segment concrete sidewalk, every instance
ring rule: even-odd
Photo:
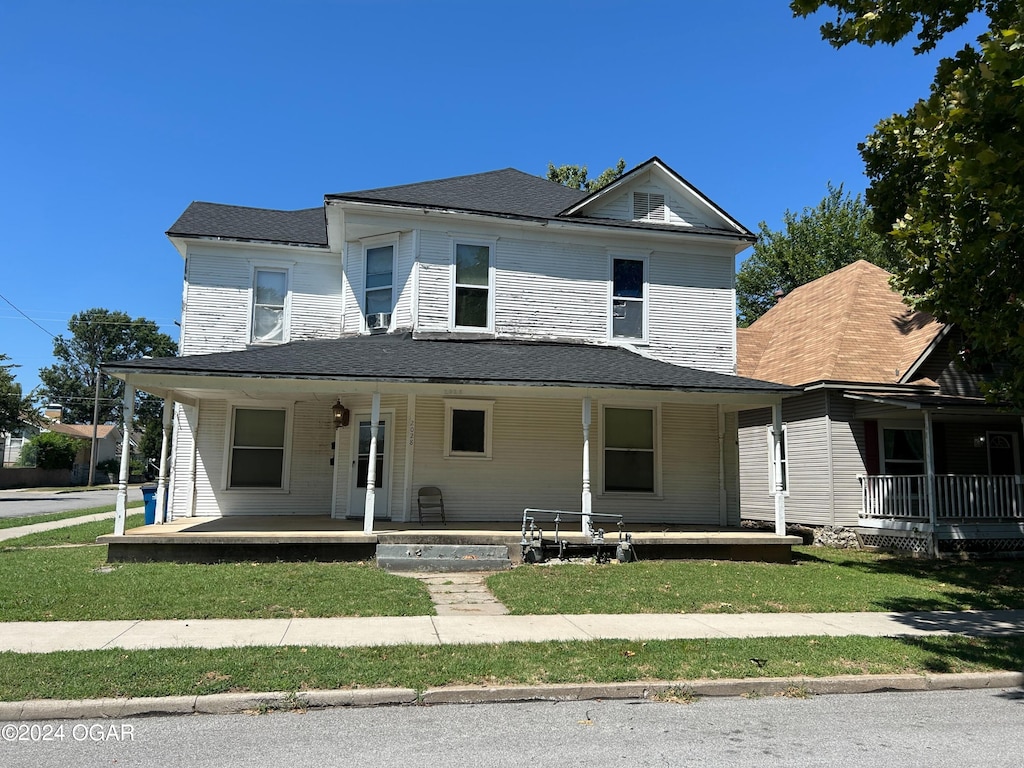
[[[40,532],[75,526],[81,524],[93,522],[98,520],[111,519],[115,516],[115,511],[99,513],[39,523],[0,529],[0,542]],[[128,514],[134,514],[135,508],[128,510]]]
[[[213,648],[247,646],[317,646],[342,647],[399,645],[490,644],[508,642],[581,641],[604,639],[644,640],[808,636],[907,636],[960,634],[978,636],[1024,634],[1024,610],[994,611],[890,613],[559,615],[541,616],[438,616],[280,619],[47,622],[0,622],[0,651],[32,653],[112,648],[133,649],[192,647]]]

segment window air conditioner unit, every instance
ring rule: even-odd
[[[391,321],[391,313],[373,313],[366,316],[367,327],[371,331],[385,331],[389,328]]]

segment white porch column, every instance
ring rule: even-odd
[[[934,451],[933,442],[933,431],[931,413],[927,410],[923,410],[924,422],[924,432],[923,436],[925,471],[926,476],[925,501],[931,530],[930,539],[931,555],[937,554],[937,534],[936,530],[937,514],[935,492]]]
[[[782,462],[781,458],[783,433],[782,416],[782,406],[781,401],[772,405],[773,431],[773,455],[772,459],[773,465],[775,512],[775,531],[777,535],[782,536],[786,534],[784,485],[783,481]]]
[[[587,536],[591,531],[592,495],[591,490],[589,433],[591,421],[591,397],[588,395],[583,398],[582,405],[583,446],[582,467],[582,533]]]
[[[168,482],[169,463],[168,461],[169,437],[171,429],[171,420],[173,408],[173,401],[169,396],[164,399],[162,417],[162,432],[161,449],[159,461],[159,474],[157,488],[155,519],[156,524],[166,523],[166,493]]]
[[[404,497],[403,521],[412,521],[412,495],[415,447],[416,409],[416,394],[408,394],[407,399],[407,440],[405,450],[405,464],[403,485]]]
[[[364,525],[363,530],[364,534],[369,535],[373,533],[375,494],[375,483],[378,425],[380,414],[380,392],[374,392],[372,398],[369,454],[368,458],[367,479],[364,510]]]
[[[130,455],[130,445],[133,417],[135,389],[129,378],[125,383],[123,402],[122,439],[118,490],[116,495],[114,535],[124,535],[125,525]]]

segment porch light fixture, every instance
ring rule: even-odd
[[[984,435],[980,436],[973,437],[973,444],[975,448],[981,448],[985,447],[986,439]]]
[[[350,411],[342,405],[342,404],[338,398],[332,408],[333,420],[335,428],[346,427],[348,426],[350,417]]]

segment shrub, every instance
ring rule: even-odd
[[[37,467],[43,469],[71,469],[75,458],[81,447],[82,441],[63,434],[52,432],[42,432],[29,440],[22,449],[22,461],[25,465]]]

